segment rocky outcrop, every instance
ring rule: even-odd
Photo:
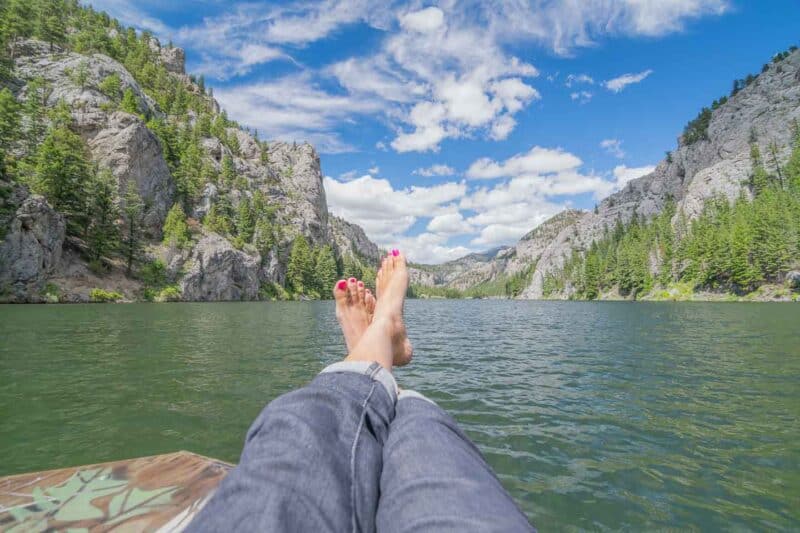
[[[793,122],[800,119],[800,51],[795,51],[782,61],[772,63],[749,85],[713,111],[707,132],[707,138],[688,145],[681,137],[678,147],[648,175],[630,182],[619,192],[603,200],[595,213],[586,213],[556,235],[542,252],[530,284],[522,294],[523,298],[542,298],[545,276],[562,268],[565,261],[574,251],[583,252],[619,220],[626,224],[634,213],[649,218],[659,213],[670,198],[677,203],[678,213],[683,213],[690,219],[699,215],[706,200],[719,195],[731,200],[742,193],[749,194],[746,184],[751,171],[750,145],[754,137],[763,154],[767,154],[770,143],[780,147],[777,159],[782,164],[788,156]]]
[[[92,132],[89,136],[88,143],[94,158],[100,165],[111,169],[118,181],[120,197],[124,198],[129,183],[133,179],[140,195],[148,207],[145,217],[145,223],[154,235],[159,235],[161,226],[173,201],[175,189],[169,170],[164,160],[158,140],[139,118],[125,112],[115,112],[107,118],[103,128]]]
[[[180,283],[183,299],[187,301],[228,301],[253,300],[257,298],[259,286],[258,275],[260,260],[255,257],[234,248],[228,240],[214,233],[208,233],[197,243],[184,267],[187,271]]]
[[[223,163],[229,157],[235,170],[235,179],[218,180],[210,172],[190,213],[193,231],[203,234],[193,250],[185,250],[166,261],[171,280],[178,280],[185,273],[180,283],[186,300],[253,299],[257,297],[259,282],[283,282],[292,242],[299,235],[304,235],[313,246],[332,245],[337,255],[350,255],[368,260],[377,260],[378,250],[359,227],[329,216],[318,154],[308,143],[263,142],[247,131],[229,126],[223,135],[204,138],[200,143],[204,163],[221,174]],[[35,40],[24,40],[18,44],[11,85],[16,97],[24,101],[34,79],[43,79],[47,87],[45,105],[51,108],[64,101],[71,111],[74,128],[86,142],[92,160],[100,167],[110,169],[117,180],[121,204],[130,183],[134,182],[146,208],[145,222],[152,246],[159,240],[166,215],[176,200],[176,184],[165,159],[159,139],[147,126],[143,117],[159,119],[178,129],[193,126],[199,118],[195,110],[189,110],[186,117],[167,116],[120,63],[102,54],[82,55]],[[253,198],[263,195],[273,215],[275,246],[262,257],[235,249],[225,238],[205,231],[201,223],[214,204],[224,201],[235,211],[243,200]],[[205,100],[206,108],[214,114],[219,112],[218,104],[184,71],[184,52],[178,48],[161,46],[155,38],[149,44],[156,61],[165,67],[172,81]],[[34,291],[41,280],[49,276],[71,287],[70,277],[89,279],[80,267],[83,260],[76,250],[69,270],[52,273],[50,267],[30,285]],[[127,90],[131,90],[137,101],[138,115],[119,111],[121,95]],[[99,89],[111,74],[120,78],[119,94],[107,94]],[[3,267],[2,276],[18,278]],[[117,271],[103,275],[112,280]],[[100,280],[91,278],[91,282],[101,286]]]
[[[0,220],[0,224],[4,225],[4,237],[0,243],[0,299],[18,302],[34,301],[43,288],[49,276],[53,274],[60,260],[65,234],[65,221],[63,216],[52,209],[42,196],[30,195],[24,187],[19,186],[14,188],[9,198],[0,202],[0,210],[7,212],[11,216],[6,220]]]
[[[335,247],[342,256],[350,256],[363,259],[377,264],[380,258],[380,250],[366,235],[363,229],[359,226],[348,222],[341,218],[332,215],[328,217],[330,234]]]
[[[111,170],[118,180],[120,196],[123,197],[130,180],[136,181],[139,193],[147,207],[146,220],[150,232],[156,236],[172,203],[175,185],[163,156],[159,141],[138,116],[114,110],[116,103],[98,89],[102,81],[114,73],[119,77],[121,90],[131,89],[138,100],[139,110],[152,116],[162,116],[157,107],[123,66],[116,61],[102,54],[84,55],[69,52],[56,48],[52,52],[48,44],[33,40],[23,41],[15,66],[15,72],[23,85],[19,95],[24,98],[29,86],[24,80],[43,78],[49,87],[47,106],[54,106],[62,100],[70,106],[77,130],[87,142],[94,160]],[[79,84],[78,70],[85,72],[85,79]]]

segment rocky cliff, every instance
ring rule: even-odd
[[[499,253],[491,260],[472,264],[465,270],[460,260],[421,270],[428,273],[417,277],[416,282],[423,285],[439,285],[461,289],[532,269],[520,297],[531,299],[543,298],[544,277],[561,269],[573,252],[583,253],[619,221],[625,224],[636,214],[647,219],[659,214],[669,200],[675,200],[677,208],[676,220],[683,213],[689,221],[699,215],[708,199],[721,196],[731,201],[741,194],[751,195],[747,183],[752,171],[751,144],[755,141],[763,154],[771,153],[771,147],[777,147],[774,157],[778,165],[784,164],[790,153],[793,124],[800,119],[800,51],[796,50],[769,64],[742,89],[709,111],[705,130],[698,140],[679,137],[677,147],[649,174],[630,182],[620,191],[604,199],[593,212],[568,210],[553,217],[525,236],[514,246]],[[775,167],[771,154],[766,166]]]
[[[9,88],[20,104],[30,100],[31,92],[45,86],[42,105],[49,110],[65,103],[73,119],[72,128],[84,141],[94,165],[111,171],[116,182],[120,212],[124,212],[126,191],[132,183],[143,203],[147,243],[143,262],[166,258],[170,278],[186,300],[227,300],[256,299],[261,283],[283,283],[293,239],[302,234],[314,248],[329,244],[338,258],[376,259],[379,251],[360,228],[328,214],[318,154],[311,145],[263,141],[220,116],[219,106],[195,78],[185,75],[183,50],[162,46],[153,38],[149,38],[150,61],[164,68],[165,84],[175,84],[207,109],[203,116],[191,109],[179,115],[163,107],[121,62],[101,53],[77,53],[67,48],[30,39],[17,42],[11,78],[1,85]],[[30,194],[23,180],[20,184],[2,183],[7,191],[2,200],[3,241],[0,245],[0,292],[4,301],[38,301],[49,280],[60,283],[62,301],[84,300],[92,286],[117,287],[127,299],[138,299],[143,285],[123,274],[121,262],[111,260],[108,274],[88,274],[78,239],[65,239],[65,218],[53,209],[43,197]],[[214,205],[235,214],[243,201],[254,203],[257,195],[270,208],[272,240],[268,249],[258,249],[246,242],[234,242],[233,235],[219,235],[204,222]],[[199,189],[188,213],[192,236],[186,250],[168,250],[160,243],[164,222],[170,208],[187,196],[177,178],[179,174]],[[172,161],[163,135],[152,129],[154,123],[170,129],[167,134],[179,139],[189,131],[199,131],[199,160],[196,167],[209,175],[186,176],[184,160]],[[210,133],[197,126],[200,120],[219,121],[225,126]],[[122,108],[118,98],[124,93],[132,93],[136,112]],[[102,87],[111,78],[118,79],[117,98]],[[21,140],[13,152],[19,160],[27,156]],[[116,38],[117,30],[110,29],[109,38]],[[229,181],[218,178],[228,172]]]

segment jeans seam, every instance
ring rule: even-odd
[[[351,487],[352,513],[351,518],[352,530],[354,533],[358,532],[356,515],[357,497],[357,484],[355,479],[356,475],[356,454],[358,441],[364,424],[367,412],[367,405],[375,389],[377,382],[373,381],[369,392],[362,403],[362,411],[359,422],[351,449],[350,465],[351,477]]]

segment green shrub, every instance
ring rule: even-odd
[[[182,296],[180,289],[176,286],[168,286],[161,290],[155,298],[155,301],[160,302],[172,302],[181,300]]]
[[[61,292],[60,288],[56,284],[52,283],[47,283],[41,292],[41,296],[49,303],[58,303],[60,298]]]
[[[276,283],[266,282],[259,287],[259,300],[277,300],[284,301],[291,300],[292,296],[287,292],[285,288]]]
[[[123,299],[123,295],[121,293],[114,291],[107,291],[103,289],[97,288],[93,288],[90,293],[90,299],[92,302],[99,303],[115,302]]]

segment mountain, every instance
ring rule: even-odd
[[[379,251],[359,227],[328,214],[318,154],[311,145],[267,142],[228,119],[201,78],[185,74],[184,51],[120,25],[117,21],[74,2],[39,0],[4,3],[1,9],[0,88],[0,299],[17,302],[128,299],[239,300],[293,294],[327,295],[331,278],[354,272],[369,276],[367,265],[376,263]]]
[[[800,154],[800,51],[793,47],[763,66],[761,73],[736,81],[731,95],[717,100],[688,123],[676,146],[652,173],[629,182],[622,190],[604,199],[593,212],[565,211],[547,221],[491,261],[475,264],[465,271],[457,261],[438,266],[435,278],[419,278],[421,283],[469,290],[522,275],[523,280],[513,285],[519,292],[505,290],[505,295],[531,299],[582,297],[636,297],[657,289],[668,290],[671,283],[682,282],[692,284],[692,290],[747,292],[767,282],[778,283],[800,266],[800,251],[797,244],[799,194],[792,186],[792,179],[800,181],[798,161]],[[630,286],[619,279],[622,259],[638,262],[640,280]],[[697,257],[698,239],[715,232],[703,226],[716,227],[717,248],[705,250],[706,257]],[[771,239],[781,260],[767,266],[758,242]],[[737,235],[728,208],[744,217]],[[661,233],[654,226],[658,217],[668,219]],[[638,256],[627,256],[634,240]],[[749,271],[749,278],[736,275],[736,269]],[[729,251],[739,243],[740,254]],[[768,201],[782,207],[770,210]],[[772,227],[764,221],[772,215]],[[785,218],[775,218],[777,209]],[[469,280],[466,286],[456,280]]]

